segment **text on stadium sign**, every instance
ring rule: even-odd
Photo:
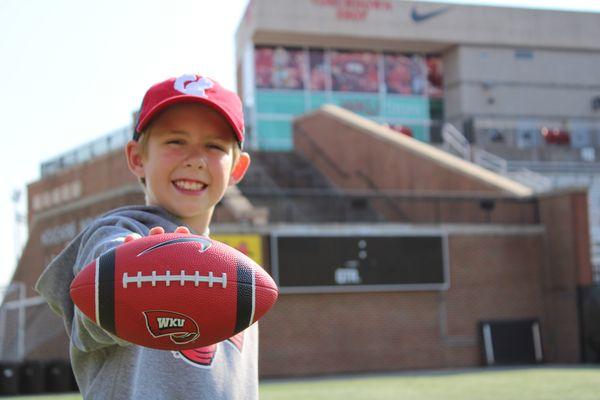
[[[351,20],[355,21],[360,20],[366,20],[369,15],[369,11],[373,10],[380,11],[389,11],[393,9],[393,4],[391,1],[381,0],[312,0],[313,4],[323,7],[332,7],[336,9],[336,17],[340,20]]]

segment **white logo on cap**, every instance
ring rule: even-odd
[[[198,78],[196,75],[183,75],[176,79],[174,84],[174,88],[178,91],[189,95],[193,95],[203,97],[207,97],[205,90],[213,87],[214,83],[210,79],[203,77]]]

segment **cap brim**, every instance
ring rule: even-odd
[[[233,120],[230,116],[228,112],[216,103],[207,98],[189,95],[180,95],[171,97],[155,105],[143,118],[139,120],[136,129],[136,133],[141,133],[146,128],[148,124],[155,116],[168,107],[175,104],[186,103],[199,103],[210,107],[216,111],[224,117],[231,127],[235,134],[238,142],[242,143],[243,132],[240,132]]]

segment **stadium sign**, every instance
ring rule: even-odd
[[[320,7],[328,7],[336,9],[336,18],[339,20],[343,20],[362,21],[368,19],[370,11],[379,11],[388,12],[393,9],[393,2],[385,0],[312,0],[313,4]]]
[[[281,231],[272,233],[271,254],[273,276],[283,293],[348,292],[362,291],[366,292],[420,290],[448,290],[449,284],[447,245],[447,235],[440,232],[369,232],[358,234],[350,230],[346,232],[288,232]]]

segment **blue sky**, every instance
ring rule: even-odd
[[[0,220],[6,228],[0,242],[0,249],[4,256],[0,265],[0,285],[9,280],[13,270],[18,242],[25,243],[25,230],[17,231],[14,220],[15,207],[10,198],[15,190],[26,191],[26,185],[39,178],[39,166],[41,162],[128,124],[146,88],[158,80],[184,72],[197,71],[213,77],[229,88],[235,89],[234,34],[248,0],[229,0],[216,2],[211,0],[108,0],[100,1],[78,0],[1,0],[0,6],[0,106],[4,145],[1,150],[0,166],[4,172],[0,185]],[[457,1],[448,3],[484,4],[600,12],[600,1],[529,0]]]

